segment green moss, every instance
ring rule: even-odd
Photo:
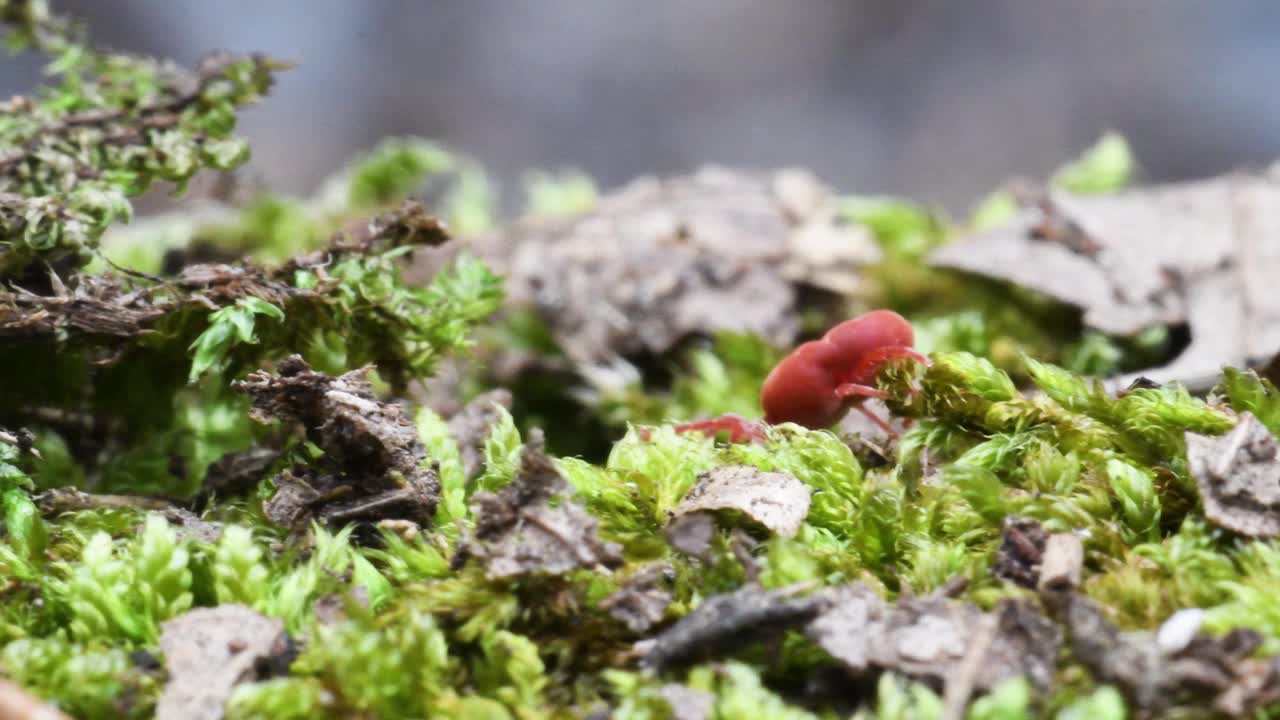
[[[1120,340],[1084,330],[1077,312],[1023,290],[929,269],[923,259],[963,229],[939,213],[897,198],[849,197],[843,214],[873,232],[885,255],[850,308],[889,304],[912,317],[931,364],[890,363],[877,378],[892,411],[913,422],[890,458],[851,448],[833,432],[785,425],[767,428],[763,442],[733,445],[675,432],[673,423],[730,412],[758,418],[760,383],[784,352],[752,336],[725,334],[658,360],[670,373],[660,389],[624,360],[606,377],[557,376],[514,387],[516,413],[499,410],[483,441],[480,476],[469,480],[445,417],[408,401],[409,414],[442,486],[433,524],[420,528],[362,523],[290,533],[267,522],[261,504],[275,487],[268,479],[246,498],[213,498],[204,519],[223,523],[217,540],[201,540],[157,513],[126,507],[53,513],[39,491],[58,486],[181,496],[226,452],[271,444],[299,463],[315,456],[288,428],[256,426],[229,382],[295,351],[331,374],[373,364],[380,393],[402,399],[447,354],[466,349],[502,298],[500,280],[478,261],[464,257],[425,287],[409,287],[399,277],[400,260],[435,226],[409,204],[388,236],[383,215],[420,190],[434,191],[436,210],[463,235],[496,223],[494,191],[480,167],[425,140],[393,138],[357,160],[309,200],[266,194],[218,217],[178,215],[124,239],[102,233],[129,213],[126,197],[161,179],[182,183],[202,167],[226,168],[243,160],[244,148],[231,134],[237,109],[263,93],[277,66],[260,58],[224,59],[195,72],[204,82],[165,125],[141,131],[149,101],[182,92],[160,63],[91,50],[81,30],[35,0],[0,2],[11,44],[47,53],[54,62],[50,85],[2,114],[0,144],[44,150],[0,169],[0,273],[32,293],[54,293],[25,270],[48,262],[69,283],[114,283],[112,292],[151,294],[173,305],[143,332],[106,343],[67,326],[45,338],[0,341],[0,362],[17,369],[0,397],[0,641],[0,674],[78,717],[149,717],[165,678],[139,661],[157,653],[162,623],[194,607],[240,602],[281,620],[302,651],[284,676],[239,685],[226,704],[229,718],[388,717],[559,719],[607,710],[621,718],[671,718],[668,682],[705,695],[714,717],[938,719],[944,701],[929,688],[888,671],[835,700],[797,691],[837,665],[798,631],[655,674],[635,672],[636,642],[750,579],[769,589],[865,581],[890,598],[968,579],[962,598],[985,607],[1021,591],[991,575],[1006,518],[1019,514],[1086,540],[1084,592],[1124,629],[1153,629],[1179,608],[1203,607],[1211,632],[1253,627],[1269,652],[1280,651],[1280,543],[1236,538],[1205,520],[1186,460],[1185,433],[1224,434],[1246,409],[1280,432],[1280,393],[1256,374],[1226,369],[1219,388],[1223,401],[1207,402],[1174,385],[1110,396],[1091,378],[1164,359],[1167,333]],[[623,546],[623,565],[493,579],[479,560],[458,553],[478,524],[468,500],[512,483],[533,424],[546,426],[558,467],[605,537]],[[743,464],[792,475],[811,489],[810,508],[794,537],[776,537],[742,514],[719,513],[705,553],[693,558],[672,550],[664,534],[675,510],[707,470]],[[1064,655],[1055,692],[1044,698],[1019,679],[972,700],[967,718],[1009,720],[1043,716],[1119,718],[1131,714],[1117,690],[1099,685]],[[97,253],[149,273],[163,272],[165,253],[210,251],[271,261],[260,278],[270,288],[219,300],[183,298],[176,284],[81,264]],[[1052,179],[1073,192],[1111,192],[1129,183],[1135,163],[1122,140],[1110,135]],[[570,173],[531,176],[527,215],[547,217],[578,213],[596,201],[589,178]],[[601,603],[656,570],[669,601],[657,626],[634,634]],[[536,318],[518,315],[485,333],[526,352],[552,356],[558,351]],[[76,113],[98,113],[134,134],[119,148],[57,125]],[[323,263],[290,259],[321,248],[338,229],[377,237],[368,248],[335,245]],[[976,210],[971,227],[990,227],[1008,218],[1013,198],[998,192]],[[86,173],[53,173],[70,152]],[[603,450],[599,463],[566,450]]]

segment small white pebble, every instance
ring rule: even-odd
[[[1156,639],[1158,647],[1166,654],[1176,653],[1186,648],[1199,631],[1204,619],[1205,611],[1199,608],[1188,608],[1176,612],[1163,623],[1157,632]]]

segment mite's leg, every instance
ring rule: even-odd
[[[858,404],[855,408],[866,417],[877,425],[891,437],[896,439],[901,435],[883,419],[868,409],[863,404]]]
[[[853,383],[844,383],[837,386],[835,390],[836,397],[843,400],[852,397],[868,397],[880,399],[884,399],[888,397],[888,393],[871,386]]]
[[[710,435],[714,435],[723,432],[728,432],[730,443],[739,443],[747,441],[765,441],[765,433],[761,423],[749,420],[739,415],[733,414],[726,414],[716,418],[690,422],[677,425],[674,429],[676,433],[700,432]]]
[[[863,397],[870,397],[880,399],[888,397],[887,393],[873,387],[851,383],[846,383],[837,386],[835,393],[837,397],[843,399]],[[865,407],[862,402],[856,401],[852,406],[892,437],[898,438],[900,434],[883,419]]]

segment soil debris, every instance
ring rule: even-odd
[[[811,496],[810,486],[788,474],[779,472],[766,472],[751,466],[738,465],[718,467],[700,475],[696,484],[673,512],[677,517],[691,513],[719,510],[737,510],[781,537],[794,537],[809,512]]]
[[[1040,575],[1040,567],[1048,537],[1047,533],[1039,522],[1033,519],[1019,516],[1008,516],[1003,522],[1001,542],[991,569],[992,574],[998,578],[1026,588],[1036,588]]]
[[[674,596],[669,589],[674,579],[674,570],[669,564],[659,563],[643,568],[619,590],[604,599],[599,606],[609,612],[612,617],[626,625],[631,632],[639,634],[645,632],[662,620]]]
[[[1264,279],[1280,274],[1280,246],[1273,241],[1274,229],[1280,225],[1280,165],[1260,174],[1236,174],[1190,182],[1137,188],[1112,194],[1078,195],[1052,188],[1027,202],[1013,220],[1002,226],[943,246],[930,257],[930,264],[1008,281],[1082,308],[1086,325],[1112,335],[1130,336],[1152,327],[1188,324],[1191,332],[1191,344],[1172,364],[1143,373],[1162,382],[1216,374],[1223,364],[1242,366],[1263,362],[1280,348],[1280,299]],[[1045,232],[1045,227],[1070,228],[1070,232]],[[1123,388],[1131,378],[1121,378],[1116,385]]]
[[[659,672],[675,664],[710,657],[729,652],[743,645],[776,637],[786,630],[804,625],[813,619],[827,603],[826,595],[819,593],[803,596],[797,596],[812,587],[809,582],[767,591],[757,584],[748,584],[735,591],[708,597],[694,610],[657,636],[636,644],[642,667]]]
[[[440,496],[439,478],[423,461],[427,456],[414,427],[399,405],[378,401],[366,377],[368,368],[356,370],[335,378],[311,369],[297,354],[282,361],[275,375],[259,370],[234,386],[249,395],[252,405],[251,416],[263,424],[275,420],[301,424],[308,439],[326,453],[322,461],[295,465],[276,476],[277,493],[264,505],[270,520],[296,530],[313,517],[331,523],[361,520],[403,519],[429,525]]]
[[[844,294],[859,288],[862,267],[879,259],[879,248],[864,227],[838,222],[836,196],[805,171],[748,172],[710,166],[693,174],[664,178],[641,178],[600,199],[594,210],[577,217],[521,222],[495,235],[476,238],[471,246],[505,278],[511,306],[532,308],[550,329],[559,346],[577,364],[600,365],[619,355],[666,353],[686,336],[731,331],[755,333],[780,346],[793,344],[798,333],[797,286],[806,285]],[[430,275],[430,266],[411,274]]]
[[[161,720],[217,720],[223,717],[225,703],[237,684],[263,679],[270,674],[274,660],[290,655],[294,651],[280,619],[266,617],[244,605],[223,605],[210,608],[197,608],[162,624],[159,643],[170,679],[159,698],[155,716]]]
[[[1060,640],[1058,628],[1030,602],[1005,600],[988,616],[975,606],[938,595],[901,597],[895,604],[886,603],[869,585],[854,583],[836,590],[830,605],[806,629],[807,635],[856,676],[886,670],[901,673],[940,686],[953,681],[980,635],[985,622],[994,627],[979,653],[979,660],[968,659],[973,676],[966,680],[971,689],[986,691],[1013,677],[1024,676],[1042,691],[1050,687]]]
[[[522,452],[520,468],[511,483],[498,492],[476,492],[470,504],[477,519],[473,535],[459,551],[460,558],[475,557],[484,560],[489,578],[501,578],[537,572],[559,575],[578,568],[598,566],[612,567],[622,563],[621,546],[601,540],[597,533],[597,519],[580,503],[571,499],[572,489],[545,452],[542,432],[532,430]]]
[[[1254,415],[1246,411],[1240,414],[1236,427],[1224,436],[1209,436],[1192,433],[1186,435],[1188,462],[1191,473],[1196,479],[1206,518],[1214,524],[1248,537],[1269,538],[1280,536],[1280,442]]]

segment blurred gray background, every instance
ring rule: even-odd
[[[527,168],[581,167],[608,189],[642,173],[684,171],[708,161],[750,166],[804,165],[845,191],[899,193],[960,210],[1011,174],[1043,175],[1112,127],[1131,138],[1147,180],[1169,180],[1263,165],[1280,154],[1280,2],[1081,0],[1054,3],[1019,0],[793,0],[522,0],[55,0],[54,6],[88,18],[101,45],[195,61],[208,50],[260,51],[301,62],[241,124],[254,146],[253,172],[276,189],[306,193],[346,159],[390,134],[415,134],[437,139],[482,161],[509,190]],[[39,67],[28,60],[4,60],[0,93],[28,90]]]

